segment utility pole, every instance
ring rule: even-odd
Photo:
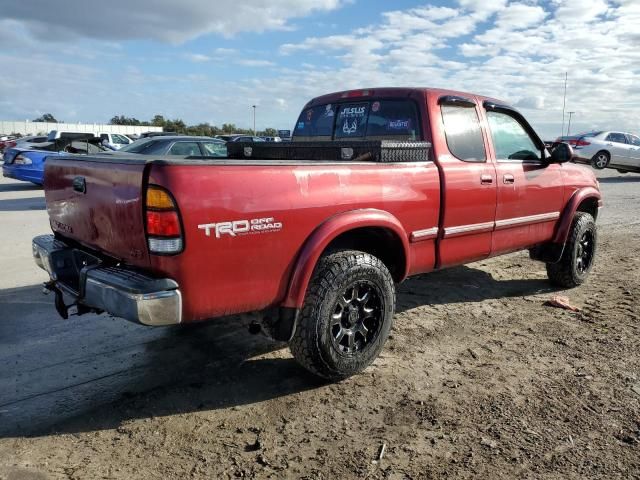
[[[567,136],[571,135],[570,134],[570,131],[572,115],[576,113],[575,111],[571,111],[567,113],[569,114],[569,116],[567,132]]]
[[[565,78],[564,91],[563,104],[562,119],[562,123],[561,136],[565,135],[564,134],[564,128],[565,114],[566,100],[567,86],[568,72],[565,72]]]
[[[253,111],[253,128],[254,136],[256,136],[256,105],[252,105]]]

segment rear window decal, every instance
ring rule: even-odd
[[[390,130],[410,130],[411,128],[411,119],[390,119],[387,123],[387,129]]]

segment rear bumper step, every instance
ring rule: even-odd
[[[170,279],[158,279],[124,267],[105,266],[100,259],[83,250],[72,247],[50,235],[43,235],[34,238],[32,242],[33,255],[36,264],[48,272],[51,278],[50,287],[72,298],[79,311],[89,309],[105,311],[115,316],[146,325],[157,326],[179,324],[182,319],[182,297],[177,283]]]

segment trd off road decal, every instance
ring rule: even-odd
[[[220,238],[224,235],[228,235],[232,237],[255,234],[260,234],[280,231],[283,227],[282,223],[277,221],[271,216],[266,218],[259,218],[248,220],[240,220],[203,224],[198,225],[198,229],[203,230],[206,236],[210,236],[215,235],[216,238]]]

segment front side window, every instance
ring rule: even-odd
[[[525,129],[516,119],[509,115],[501,112],[493,111],[488,111],[487,114],[497,160],[540,160],[541,154],[539,148]]]
[[[628,137],[629,143],[635,146],[640,146],[640,138],[634,135],[629,134]]]
[[[486,161],[486,155],[484,142],[478,116],[475,108],[466,106],[452,105],[442,104],[441,110],[445,131],[445,135],[448,147],[452,155],[461,160],[471,162],[482,162]]]
[[[606,141],[620,143],[627,143],[625,135],[622,133],[611,132],[606,138]]]

